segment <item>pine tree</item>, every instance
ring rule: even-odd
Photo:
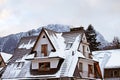
[[[114,37],[113,42],[112,40],[113,48],[117,49],[120,49],[120,39],[118,37]]]
[[[100,42],[97,42],[96,35],[97,37],[96,32],[97,31],[95,31],[93,26],[90,24],[86,30],[86,32],[85,30],[87,40],[90,45],[89,46],[91,51],[94,51],[99,50],[98,46],[100,45]]]

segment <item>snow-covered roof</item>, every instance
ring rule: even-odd
[[[65,56],[63,50],[64,52],[68,43],[71,43],[72,45],[69,49],[71,48],[74,49],[78,49],[79,44],[81,40],[83,32],[83,30],[79,31],[81,30],[77,31],[73,31],[60,33],[59,31],[59,33],[57,32],[46,29],[44,29],[50,40],[54,46],[56,50],[56,52],[51,52],[49,56],[50,57],[56,57],[54,56],[59,57],[60,57],[64,58]],[[74,42],[75,44],[73,46],[73,44]]]
[[[43,77],[41,78],[46,77],[55,77],[55,78],[63,76],[66,77],[73,77],[74,71],[75,71],[78,60],[78,58],[85,58],[83,54],[82,53],[78,51],[78,47],[81,40],[82,34],[82,33],[78,31],[76,33],[76,31],[64,33],[59,33],[45,29],[45,31],[47,35],[51,41],[54,46],[56,50],[55,52],[50,52],[50,55],[46,57],[49,57],[47,58],[53,57],[51,58],[55,57],[59,57],[63,59],[64,59],[64,61],[61,66],[59,70],[59,71],[54,74],[46,75],[33,75],[29,72],[32,72],[30,71],[31,61],[25,59],[30,59],[34,58],[34,52],[33,54],[29,54],[31,50],[32,49],[25,46],[29,45],[33,45],[31,44],[35,41],[33,40],[32,42],[31,38],[27,39],[28,40],[24,39],[23,39],[18,46],[18,49],[16,51],[14,56],[12,60],[13,60],[14,63],[9,65],[8,66],[5,71],[2,77],[3,78],[31,78],[29,77],[35,78],[40,77],[38,78]],[[20,62],[24,62],[24,64],[22,68],[16,68],[17,66],[16,64]],[[72,46],[68,49],[66,49],[66,43],[67,43],[70,42],[72,43]],[[66,68],[63,72],[64,65]],[[25,48],[23,45],[24,42]]]
[[[54,45],[55,49],[58,49],[56,50],[61,49],[65,49],[65,46],[64,41],[65,41],[63,37],[62,38],[62,33],[58,33],[47,29],[45,29],[45,31],[53,45]],[[62,46],[62,47],[61,48],[61,46]]]
[[[29,37],[25,37],[21,38],[21,39],[16,49],[15,50],[15,51],[12,58],[10,59],[10,63],[16,62],[15,61],[20,59],[25,55],[31,52],[33,46],[35,41],[36,41],[37,37],[38,36],[31,36]]]
[[[98,61],[99,62],[102,73],[104,72],[104,70],[103,72],[104,68],[120,68],[120,61],[119,63],[120,59],[120,49],[116,49],[114,50],[107,50],[99,51],[95,51],[91,54],[93,54],[93,59]]]
[[[73,77],[74,71],[75,71],[78,60],[80,57],[83,58],[85,58],[83,54],[77,50],[78,48],[79,43],[81,39],[80,40],[80,35],[77,36],[74,41],[72,46],[69,50],[65,50],[65,47],[62,46],[66,46],[65,45],[64,42],[64,40],[61,35],[63,34],[56,34],[56,38],[58,38],[56,42],[58,43],[58,46],[61,46],[64,48],[59,48],[58,47],[56,52],[51,52],[49,56],[47,57],[54,57],[58,56],[59,57],[64,58],[64,61],[61,66],[58,72],[54,74],[46,75],[32,75],[30,72],[30,66],[31,62],[26,60],[27,59],[33,58],[34,56],[34,54],[31,54],[27,53],[30,55],[25,55],[20,59],[15,61],[14,64],[8,65],[8,66],[5,71],[2,77],[3,78],[31,78],[29,77],[35,78],[40,77],[38,78],[43,77],[55,77],[55,78],[63,76],[66,77]],[[17,66],[16,64],[19,62],[24,62],[24,64],[22,68],[16,68]],[[64,66],[66,66],[66,69],[63,71]]]
[[[12,56],[12,54],[4,53],[5,52],[0,52],[1,55],[5,63],[7,63]]]
[[[63,32],[62,36],[64,37],[65,41],[65,43],[72,42],[73,43],[78,35],[79,35],[80,38],[82,38],[83,31],[72,31],[70,32]]]
[[[42,78],[46,77],[50,78],[48,77],[58,78],[62,76],[63,78],[63,76],[66,77],[73,77],[74,72],[77,64],[78,60],[79,57],[83,57],[82,53],[78,52],[76,52],[73,56],[73,52],[71,50],[67,50],[69,51],[66,51],[66,54],[67,56],[61,66],[59,71],[58,72],[54,74],[44,75],[32,75],[30,72],[30,68],[31,62],[26,60],[24,60],[28,57],[32,58],[30,57],[34,56],[31,54],[31,56],[27,55],[29,56],[25,55],[21,60],[17,60],[14,64],[8,65],[8,66],[3,74],[2,78],[6,79],[10,78],[8,79],[15,79],[13,78],[20,79],[18,78],[23,79],[21,78],[25,79],[26,78],[27,79],[28,77],[28,79],[32,77],[33,78]],[[19,62],[23,62],[24,64],[22,68],[17,68],[17,63]],[[66,67],[66,68],[63,74],[63,69],[65,65]]]
[[[20,42],[18,46],[18,49],[29,49],[33,47],[35,43],[37,36],[32,36],[28,37],[25,37],[21,38]]]

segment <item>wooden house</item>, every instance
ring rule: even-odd
[[[120,61],[119,63],[120,57],[120,49],[117,49],[113,50],[109,50],[97,51],[93,52],[93,55],[96,60],[97,58],[97,61],[99,61],[100,66],[104,80],[120,80]]]
[[[91,79],[102,78],[100,68],[98,62],[93,60],[91,57],[91,53],[89,47],[89,43],[87,42],[83,27],[78,27],[80,28],[73,28],[68,32],[61,32],[63,33],[57,32],[43,28],[42,29],[38,37],[32,37],[22,38],[19,44],[17,49],[16,49],[13,57],[11,58],[10,63],[3,74],[2,79],[30,79],[49,80],[82,80]]]

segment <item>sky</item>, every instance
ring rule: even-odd
[[[120,38],[120,0],[0,0],[0,37],[7,36],[5,35],[13,34],[21,32],[24,32],[32,29],[36,29],[42,26],[44,26],[50,24],[59,24],[77,26],[81,26],[85,27],[85,29],[87,28],[89,24],[92,24],[94,28],[104,36],[106,40],[111,41],[113,40],[114,36],[116,36]]]

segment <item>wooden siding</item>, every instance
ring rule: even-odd
[[[120,68],[113,68],[109,69],[105,69],[104,72],[104,78],[120,78]]]

